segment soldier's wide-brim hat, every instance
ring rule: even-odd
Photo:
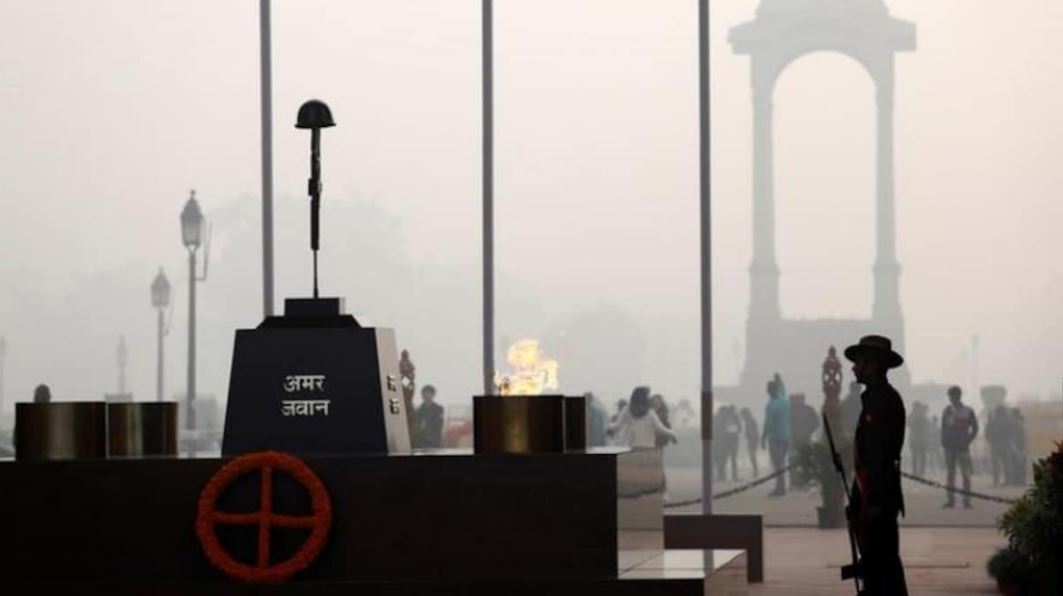
[[[884,336],[870,335],[861,338],[858,343],[845,349],[844,354],[847,359],[854,362],[859,356],[866,356],[874,358],[889,369],[900,367],[904,362],[903,357],[892,349],[892,341]]]

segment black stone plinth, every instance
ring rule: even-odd
[[[658,553],[662,547],[660,451],[595,450],[590,452],[520,456],[438,452],[399,456],[314,457],[305,459],[330,492],[334,515],[329,543],[314,565],[296,578],[296,582],[363,582],[369,593],[395,593],[373,585],[435,582],[442,586],[473,582],[612,582],[622,574],[618,559],[633,552]],[[45,462],[0,462],[0,511],[6,512],[0,551],[0,588],[22,582],[128,582],[161,586],[226,581],[206,562],[194,533],[197,499],[206,481],[225,463],[218,459]],[[255,486],[235,487],[227,506],[257,510]],[[295,502],[278,481],[276,503]]]

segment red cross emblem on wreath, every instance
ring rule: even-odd
[[[275,452],[257,452],[241,456],[227,463],[209,481],[199,496],[196,532],[206,556],[213,565],[231,577],[245,581],[264,582],[283,582],[313,563],[326,544],[332,519],[332,514],[329,496],[322,482],[302,460],[291,455]],[[276,513],[273,509],[274,476],[278,473],[288,475],[309,492],[312,511],[310,515],[289,515]],[[258,510],[250,512],[230,512],[217,510],[218,500],[237,478],[256,473],[260,475]],[[218,525],[257,526],[257,560],[252,563],[237,560],[224,548],[215,531]],[[308,529],[309,536],[291,557],[271,565],[271,531],[273,527]]]

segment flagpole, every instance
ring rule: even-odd
[[[699,32],[699,122],[700,226],[701,301],[701,413],[702,467],[702,511],[707,515],[712,513],[713,476],[712,471],[712,447],[711,443],[713,414],[712,323],[711,170],[710,106],[709,0],[699,0],[698,12]]]
[[[494,371],[494,250],[493,172],[493,0],[482,0],[482,151],[482,218],[482,261],[483,269],[482,294],[483,320],[482,324],[483,334],[483,384],[484,396],[494,393],[493,381]]]
[[[262,235],[263,251],[263,306],[264,316],[274,315],[273,226],[273,184],[272,161],[272,103],[271,68],[271,11],[270,0],[260,0],[260,71],[261,81],[260,88],[261,110]]]

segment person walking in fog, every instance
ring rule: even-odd
[[[930,421],[928,417],[928,407],[923,402],[915,402],[908,418],[908,433],[909,447],[912,459],[912,473],[917,476],[925,476],[930,432]]]
[[[737,458],[741,429],[741,421],[734,405],[727,405],[721,407],[714,417],[713,428],[714,455],[717,481],[722,481],[726,480],[726,470],[728,462],[730,463],[733,481],[738,482],[737,463]]]
[[[435,402],[436,390],[433,385],[425,385],[421,391],[422,403],[417,407],[414,418],[415,428],[415,446],[421,448],[438,448],[442,446],[442,433],[444,418],[444,408]]]
[[[657,437],[664,436],[671,442],[677,442],[677,436],[662,423],[656,413],[650,407],[650,392],[647,386],[636,387],[627,406],[617,415],[616,419],[609,427],[610,434],[614,436],[616,444],[636,448],[653,448],[657,446]]]
[[[862,337],[858,344],[848,347],[845,351],[846,358],[853,362],[853,371],[858,381],[866,387],[861,397],[862,407],[854,436],[853,451],[855,476],[850,495],[850,515],[861,554],[861,569],[864,581],[864,596],[907,596],[906,580],[900,555],[898,514],[904,515],[904,502],[901,481],[901,454],[904,442],[906,415],[902,397],[888,382],[887,371],[903,365],[903,358],[893,350],[891,341],[887,337],[873,335]]]
[[[774,489],[767,495],[771,497],[778,497],[786,494],[786,483],[785,474],[780,472],[785,468],[790,444],[790,410],[785,388],[781,376],[776,372],[774,377],[767,385],[767,392],[769,396],[769,401],[765,409],[764,426],[761,441],[761,449],[768,449],[774,471],[778,473]]]
[[[989,414],[985,430],[985,439],[990,448],[991,466],[994,487],[1007,482],[1008,476],[1008,467],[1010,463],[1010,444],[1008,433],[1011,418],[1006,406],[1002,402]]]
[[[962,477],[963,490],[969,492],[971,488],[972,463],[968,447],[977,435],[979,428],[976,414],[973,409],[962,403],[962,389],[958,386],[951,386],[948,391],[950,404],[944,409],[941,420],[941,444],[945,451],[947,474],[947,499],[944,508],[951,508],[955,506],[955,478],[958,467]],[[971,508],[971,503],[969,495],[963,494],[963,508]]]
[[[743,407],[740,413],[742,419],[745,439],[748,454],[753,472],[753,478],[759,477],[759,471],[757,454],[760,437],[758,423],[749,408]]]

